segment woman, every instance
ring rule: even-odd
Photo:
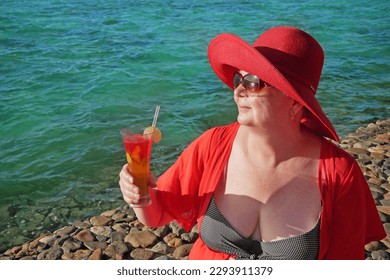
[[[385,238],[385,233],[368,186],[363,175],[354,159],[327,139],[338,141],[338,136],[329,120],[323,112],[315,96],[321,74],[324,56],[321,46],[308,34],[296,28],[283,26],[269,29],[251,45],[233,34],[220,34],[209,44],[208,53],[210,63],[219,78],[234,91],[234,99],[238,108],[237,122],[229,125],[208,130],[186,148],[176,162],[159,178],[156,188],[151,188],[152,205],[144,208],[134,208],[139,219],[145,225],[157,227],[175,220],[188,230],[197,222],[200,235],[189,254],[191,259],[364,259],[364,245],[371,241]],[[120,173],[120,186],[125,201],[137,205],[139,193],[125,165]],[[151,186],[155,185],[151,174]]]

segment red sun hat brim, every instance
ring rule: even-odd
[[[304,106],[308,112],[302,120],[302,124],[306,126],[318,134],[339,142],[339,137],[330,121],[323,111],[313,92],[313,89],[304,85],[299,81],[289,75],[285,75],[264,55],[256,48],[234,34],[224,33],[215,37],[210,43],[208,49],[208,58],[212,68],[216,74],[229,88],[233,90],[233,84],[234,74],[239,70],[243,70],[256,76],[273,86]]]

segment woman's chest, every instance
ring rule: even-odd
[[[272,170],[236,161],[234,159],[229,160],[225,175],[221,179],[215,193],[216,203],[219,209],[235,229],[243,236],[263,240],[269,240],[301,234],[311,229],[317,221],[321,206],[321,197],[318,185],[317,165],[314,161],[300,166],[303,170],[296,167],[288,168],[289,164],[282,168]]]

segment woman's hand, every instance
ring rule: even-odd
[[[132,204],[134,205],[139,203],[140,193],[139,187],[134,184],[134,180],[133,176],[129,173],[127,164],[125,164],[119,174],[120,179],[119,182],[121,193],[122,191],[123,198],[127,203]],[[156,187],[156,180],[152,172],[149,172],[149,182],[148,180],[149,186],[150,186],[154,188]]]

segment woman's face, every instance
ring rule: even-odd
[[[280,124],[280,122],[285,122],[289,120],[289,112],[294,102],[293,100],[274,87],[270,86],[266,86],[255,92],[245,89],[243,85],[239,83],[238,87],[234,91],[234,99],[238,108],[238,114],[237,121],[242,125],[254,127],[279,127],[274,124]],[[243,77],[248,73],[244,71],[238,71]]]

